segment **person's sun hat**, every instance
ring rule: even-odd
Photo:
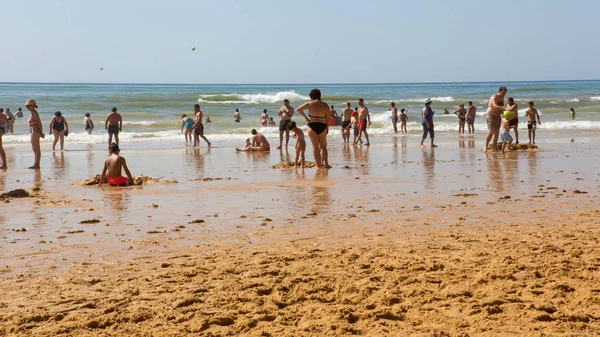
[[[27,99],[29,100],[26,100],[25,106],[27,106],[31,105],[35,106],[37,105],[35,100],[31,99]]]
[[[425,104],[432,103],[432,102],[431,98],[429,98],[425,100]]]

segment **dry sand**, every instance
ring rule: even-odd
[[[329,171],[268,169],[280,159],[241,154],[225,160],[239,164],[230,170],[210,168],[224,163],[217,153],[186,152],[181,161],[193,158],[181,173],[156,170],[147,173],[180,183],[123,188],[75,186],[71,183],[93,175],[87,171],[63,172],[68,188],[49,179],[49,171],[33,177],[35,188],[14,194],[23,198],[3,195],[0,235],[0,335],[14,336],[321,336],[353,335],[376,336],[592,336],[600,334],[600,220],[598,206],[598,175],[592,164],[600,161],[587,144],[568,151],[526,151],[522,153],[483,155],[475,144],[456,150],[409,150],[399,145],[332,151],[339,166]],[[17,179],[1,175],[5,186],[16,187],[32,183],[23,172]],[[154,157],[134,153],[129,164]],[[228,178],[188,174],[207,170]],[[179,154],[163,154],[173,163]]]

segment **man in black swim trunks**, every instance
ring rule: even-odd
[[[200,104],[194,104],[193,109],[194,109],[195,119],[194,125],[192,127],[194,134],[194,138],[193,147],[200,147],[200,138],[202,138],[207,144],[209,148],[212,145],[204,135],[203,117],[203,113],[200,109]]]
[[[117,112],[117,108],[113,107],[111,111],[107,116],[105,122],[105,129],[108,130],[108,141],[109,147],[112,141],[113,134],[115,138],[115,142],[118,146],[119,142],[118,134],[122,129],[122,116]]]
[[[283,141],[283,134],[285,133],[286,137],[286,141],[285,145],[287,149],[289,141],[289,131],[288,126],[294,113],[294,109],[289,103],[289,99],[284,99],[284,104],[279,110],[278,114],[281,118],[279,125],[279,131],[280,145],[275,149],[281,149]]]
[[[351,108],[351,103],[347,102],[346,106],[341,112],[342,120],[342,124],[341,124],[343,140],[345,142],[349,142],[350,134],[348,127],[350,124],[353,110]]]

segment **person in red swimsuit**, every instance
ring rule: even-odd
[[[119,146],[114,142],[109,146],[110,156],[106,160],[101,176],[99,184],[103,184],[106,180],[110,186],[127,186],[131,185],[134,181],[130,172],[127,166],[125,158],[124,158],[119,155],[120,151]],[[125,172],[127,177],[121,176],[121,172],[122,168]]]

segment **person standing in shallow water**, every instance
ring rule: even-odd
[[[476,115],[476,107],[473,106],[473,102],[469,100],[468,104],[467,115],[466,123],[467,122],[468,129],[468,133],[470,134],[474,133],[474,123]]]
[[[238,122],[237,123],[241,122],[242,119],[240,114],[239,109],[236,108],[236,109],[233,116],[234,122]]]
[[[37,105],[36,100],[30,99],[26,101],[26,107],[31,113],[28,119],[28,123],[30,132],[30,138],[34,155],[34,164],[28,169],[39,169],[40,167],[41,155],[40,138],[45,138],[45,134],[43,132],[43,126],[40,119],[39,115],[37,111]]]
[[[487,152],[488,145],[492,140],[492,151],[497,153],[497,145],[499,133],[501,125],[501,116],[504,110],[504,99],[507,92],[507,87],[501,86],[496,94],[492,95],[489,100],[486,119],[488,129],[488,133],[483,151]]]
[[[458,133],[460,134],[464,134],[465,133],[464,129],[466,121],[467,110],[464,108],[464,104],[460,104],[458,109],[455,110],[454,113],[458,118]]]
[[[353,111],[351,108],[350,102],[346,103],[346,107],[341,111],[342,123],[341,125],[342,135],[344,143],[345,143],[349,142],[350,134],[349,130],[349,126],[351,122],[351,118]]]
[[[424,141],[429,133],[432,148],[437,147],[434,143],[434,135],[435,137],[434,129],[433,116],[435,112],[431,109],[432,100],[428,98],[425,102],[425,106],[422,110],[422,118],[423,134],[420,146],[422,149],[424,146]]]
[[[318,168],[331,168],[328,162],[327,137],[329,127],[330,109],[329,105],[321,101],[321,93],[319,89],[312,89],[309,95],[311,101],[305,103],[298,107],[297,110],[298,114],[305,118],[308,126],[308,135],[311,141],[313,148],[313,154]],[[303,112],[308,109],[308,116]]]
[[[569,120],[575,120],[575,110],[572,108],[570,108],[569,115]]]
[[[514,130],[515,136],[515,144],[519,144],[519,140],[518,125],[519,121],[518,116],[518,106],[515,102],[513,98],[514,97],[509,97],[507,101],[508,105],[506,109],[507,111],[511,111],[515,113],[516,117],[514,119],[510,120],[509,121],[509,127]]]
[[[63,151],[64,149],[64,138],[68,133],[68,124],[66,120],[62,115],[61,111],[56,111],[55,116],[51,121],[49,126],[49,130],[53,132],[54,138],[52,149],[54,152],[56,145],[60,140],[60,150]]]
[[[368,136],[367,127],[371,125],[370,116],[369,111],[365,104],[363,99],[359,97],[358,103],[360,108],[358,111],[358,123],[359,139],[361,139],[361,136],[364,134],[366,141],[365,145],[370,145],[369,137]],[[353,144],[356,145],[356,143]]]
[[[113,107],[110,112],[107,116],[105,122],[105,128],[108,132],[108,141],[109,147],[112,143],[112,139],[114,135],[116,145],[120,144],[119,143],[119,139],[118,135],[122,130],[122,116],[117,112],[117,108]]]
[[[394,133],[397,133],[398,113],[398,111],[396,107],[394,102],[392,102],[391,105],[391,118],[394,131]]]
[[[5,133],[6,130],[4,126],[5,124],[6,116],[5,118],[4,114],[0,113],[0,160],[2,160],[2,166],[0,166],[0,169],[6,169],[7,167],[6,156],[2,143],[2,138]]]
[[[89,134],[91,134],[94,127],[93,120],[92,122],[90,113],[85,113],[84,123],[85,131]]]
[[[283,144],[283,136],[285,132],[285,141],[286,139],[285,145],[287,149],[289,141],[289,130],[288,126],[294,113],[294,108],[290,104],[288,99],[284,99],[284,104],[279,110],[278,114],[281,118],[279,125],[279,134],[280,144],[275,149],[281,149]]]
[[[209,148],[211,146],[211,142],[209,142],[207,138],[204,136],[203,113],[200,109],[200,108],[199,104],[196,104],[192,107],[194,108],[195,118],[195,122],[192,128],[194,131],[194,140],[193,145],[194,147],[199,146],[200,146],[200,138],[201,138],[207,142]]]

